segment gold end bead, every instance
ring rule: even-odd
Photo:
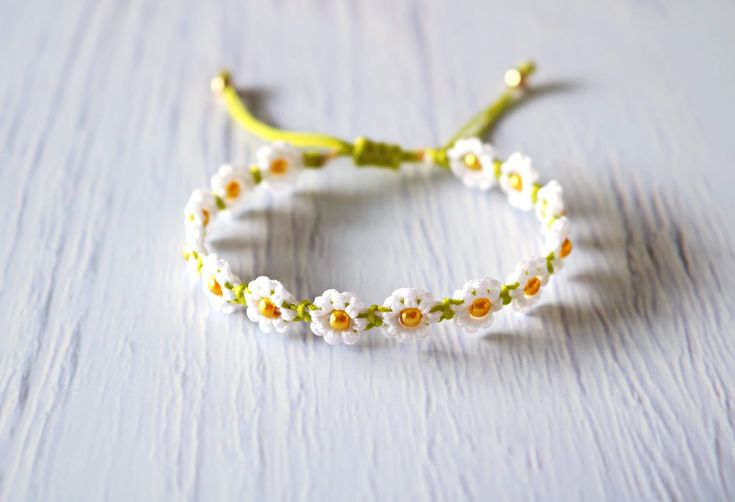
[[[211,80],[210,85],[211,90],[215,95],[219,95],[223,93],[225,89],[232,85],[231,74],[228,70],[222,70]]]
[[[505,84],[510,88],[523,88],[527,83],[528,78],[535,70],[535,64],[530,61],[524,61],[517,66],[506,71],[504,77]]]
[[[523,76],[519,70],[515,68],[511,68],[505,72],[504,79],[506,85],[511,88],[517,88],[522,86],[524,82]]]

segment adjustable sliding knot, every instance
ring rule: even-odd
[[[360,137],[355,140],[352,155],[354,162],[357,166],[365,166],[370,165],[384,167],[392,169],[399,169],[401,162],[413,159],[417,154],[413,152],[405,152],[399,145],[381,142],[376,142],[364,137]]]

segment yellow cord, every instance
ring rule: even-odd
[[[221,72],[212,83],[212,87],[216,89],[221,85],[220,93],[230,114],[235,121],[254,134],[268,141],[285,141],[297,147],[330,149],[342,154],[351,152],[352,146],[349,142],[324,134],[289,131],[278,129],[260,121],[251,114],[240,98],[236,89],[231,83],[228,72]]]
[[[520,94],[518,89],[524,89],[528,78],[535,71],[535,65],[528,60],[505,72],[505,80],[507,87],[498,99],[469,120],[443,147],[414,150],[405,149],[398,145],[373,141],[366,138],[358,138],[354,144],[336,137],[324,134],[283,130],[269,125],[255,118],[242,101],[228,71],[222,71],[210,82],[213,92],[221,96],[229,113],[236,122],[260,138],[270,141],[285,141],[296,147],[328,150],[328,153],[314,152],[305,152],[305,159],[310,167],[319,167],[336,156],[352,156],[357,166],[370,165],[396,169],[404,162],[417,162],[426,158],[443,167],[448,167],[447,152],[457,140],[469,137],[483,137],[498,120],[517,100]]]

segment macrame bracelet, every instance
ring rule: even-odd
[[[539,300],[543,288],[552,276],[560,271],[572,249],[560,185],[555,179],[542,186],[529,158],[519,153],[511,154],[504,162],[498,159],[492,146],[479,140],[523,93],[527,79],[534,70],[533,64],[526,62],[505,73],[506,89],[494,103],[474,117],[445,145],[439,148],[408,150],[396,145],[359,138],[353,143],[327,135],[280,130],[257,120],[245,107],[226,72],[220,74],[211,82],[212,90],[222,98],[234,119],[250,131],[271,143],[258,149],[255,162],[250,167],[223,165],[211,180],[211,190],[194,190],[185,210],[186,242],[182,251],[189,273],[202,287],[213,306],[227,313],[245,307],[249,320],[258,323],[261,331],[284,333],[300,322],[309,324],[312,332],[331,344],[355,344],[362,333],[380,328],[385,336],[403,342],[426,336],[433,324],[450,320],[471,332],[488,328],[493,322],[494,314],[506,306],[525,313]],[[257,185],[273,188],[293,182],[303,168],[315,168],[342,156],[351,156],[356,166],[373,166],[397,169],[404,163],[431,163],[448,169],[468,187],[484,190],[499,186],[512,206],[526,211],[535,210],[545,241],[542,254],[520,262],[504,282],[490,278],[470,280],[450,296],[438,299],[422,289],[403,288],[395,291],[381,304],[367,304],[353,293],[329,289],[313,300],[298,300],[278,281],[262,276],[245,283],[233,274],[228,263],[206,249],[205,241],[206,232],[220,212],[239,210],[249,192]]]

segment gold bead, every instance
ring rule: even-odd
[[[206,209],[202,209],[202,212],[203,226],[207,226],[210,220],[210,215],[208,210]]]
[[[472,153],[469,153],[464,156],[464,162],[468,169],[472,170],[477,171],[481,170],[482,166],[478,157],[478,156]]]
[[[241,189],[240,185],[237,181],[233,180],[226,184],[225,190],[225,194],[228,199],[236,199],[240,195]]]
[[[338,331],[344,331],[350,328],[351,320],[348,314],[343,310],[333,310],[330,315],[329,323],[331,328]]]
[[[284,173],[288,170],[289,164],[287,160],[282,158],[278,158],[271,162],[269,166],[269,171],[273,174],[279,175]]]
[[[270,319],[280,317],[280,311],[272,301],[270,298],[261,298],[258,303],[258,310],[262,316]]]
[[[492,303],[489,298],[483,298],[477,298],[473,301],[468,309],[471,316],[475,318],[481,318],[488,314],[492,306]]]
[[[418,326],[423,320],[423,316],[421,312],[418,308],[413,307],[404,309],[400,313],[400,321],[403,326],[410,328],[414,328]]]
[[[505,72],[504,76],[504,80],[507,86],[512,88],[516,88],[520,87],[524,85],[524,79],[523,75],[519,70],[515,68],[511,68]]]
[[[524,288],[524,294],[527,296],[532,296],[536,295],[539,291],[541,286],[541,280],[535,276],[528,280]]]
[[[566,258],[572,251],[572,245],[571,241],[567,238],[562,243],[560,252],[561,258]]]
[[[183,246],[181,250],[181,253],[185,261],[188,261],[191,255],[191,254],[188,250],[187,246]]]
[[[509,184],[511,188],[517,191],[521,191],[523,188],[523,182],[522,178],[519,174],[515,173],[511,173],[513,174],[510,174],[508,180],[509,180]]]
[[[210,87],[213,93],[217,95],[221,94],[226,88],[231,86],[231,74],[227,70],[223,70],[216,76],[212,79],[210,83]]]
[[[211,293],[217,296],[222,296],[222,290],[221,286],[218,282],[214,276],[210,276],[210,277],[208,281],[208,288]]]

